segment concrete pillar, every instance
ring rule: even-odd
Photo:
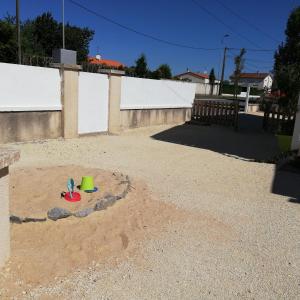
[[[62,114],[62,134],[64,138],[78,138],[78,100],[79,78],[79,71],[81,70],[81,66],[77,65],[58,64],[54,63],[52,66],[60,69],[61,77],[61,92]]]
[[[247,112],[248,112],[249,100],[249,99],[251,88],[249,84],[247,87],[247,90],[245,104],[244,111]]]
[[[0,268],[3,266],[10,255],[10,229],[9,198],[9,166],[19,159],[20,155],[19,151],[15,150],[4,149],[0,149]]]
[[[110,74],[109,77],[109,114],[108,129],[109,133],[116,134],[120,133],[121,127],[121,114],[120,110],[121,98],[121,90],[122,78],[120,75]]]
[[[300,94],[299,96],[298,103],[298,107],[296,115],[296,117],[293,134],[292,141],[291,150],[295,150],[299,149],[299,156],[300,154]]]

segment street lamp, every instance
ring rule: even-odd
[[[20,9],[19,0],[16,0],[16,21],[17,37],[18,53],[18,63],[21,64],[21,39],[20,22]]]
[[[64,11],[65,5],[64,0],[62,0],[62,36],[63,42],[62,40],[63,44],[63,49],[65,49],[65,24],[64,15]]]

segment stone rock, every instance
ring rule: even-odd
[[[66,218],[72,215],[73,214],[69,211],[65,209],[56,207],[54,208],[49,210],[47,213],[48,218],[54,221],[58,220],[59,219]]]
[[[96,211],[105,210],[107,207],[104,200],[105,199],[101,199],[95,204],[94,209]]]
[[[122,197],[117,195],[117,196],[110,194],[108,194],[98,201],[94,207],[94,210],[97,211],[104,210],[108,207],[113,205],[116,201],[120,200]]]
[[[23,221],[24,223],[33,222],[44,222],[48,219],[46,218],[24,218]]]
[[[85,217],[92,213],[94,210],[94,208],[92,207],[88,207],[90,208],[86,208],[73,214],[76,217]]]
[[[109,196],[105,196],[104,198],[106,201],[114,203],[115,202],[120,199],[121,199],[121,196],[107,195]]]
[[[10,221],[11,223],[20,224],[23,222],[22,218],[12,215],[10,217]]]

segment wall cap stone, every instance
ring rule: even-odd
[[[100,69],[99,72],[100,73],[111,75],[115,75],[120,76],[125,75],[125,71],[124,70],[108,69]]]
[[[82,66],[73,64],[67,64],[55,63],[51,63],[50,66],[54,68],[57,68],[67,70],[71,70],[78,71],[82,70]]]
[[[10,165],[11,165],[20,159],[20,151],[18,150],[7,148],[0,148],[0,169],[2,169],[7,167]]]

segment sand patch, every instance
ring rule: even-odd
[[[194,236],[216,241],[225,240],[231,233],[231,229],[221,222],[208,215],[197,212],[190,212],[179,209],[174,205],[160,201],[151,195],[144,183],[135,180],[131,183],[132,188],[125,198],[120,200],[113,206],[103,211],[96,212],[83,219],[72,217],[55,222],[50,220],[40,223],[11,224],[11,258],[0,275],[0,294],[3,298],[22,294],[24,290],[28,291],[41,285],[50,285],[62,278],[70,277],[77,270],[85,270],[96,263],[114,265],[132,257],[144,264],[145,260],[140,251],[143,242],[150,239],[159,239],[162,233],[167,233],[167,229],[176,224],[176,228],[185,222],[192,223],[192,232],[197,232]],[[22,174],[27,173],[31,180],[35,180],[39,173],[32,169],[23,169]],[[19,194],[18,186],[15,182],[14,197]],[[19,170],[15,170],[16,175]]]
[[[125,198],[120,200],[113,206],[103,211],[95,212],[84,219],[72,217],[55,222],[50,220],[40,223],[11,224],[11,258],[0,276],[0,295],[17,295],[25,288],[31,288],[43,284],[48,284],[60,277],[71,275],[73,271],[86,268],[93,263],[110,261],[110,263],[117,263],[135,253],[141,241],[156,236],[165,229],[168,224],[184,219],[184,213],[172,205],[153,199],[143,183],[134,180],[131,190]],[[44,169],[21,169],[19,175],[12,177],[12,183],[14,187],[12,192],[13,200],[16,200],[18,195],[23,194],[25,189],[30,193],[30,187],[22,183],[20,190],[18,183],[21,175],[27,174],[31,181],[38,182],[37,178]],[[31,196],[26,194],[27,199],[31,199],[31,204],[26,203],[22,209],[22,202],[18,201],[19,213],[26,213],[32,206],[40,202],[35,199],[43,196],[37,192]],[[51,190],[60,188],[56,180],[50,179],[53,184],[49,186],[50,193],[56,194]],[[43,210],[49,208],[48,204],[44,203]],[[58,170],[64,168],[59,166]],[[107,172],[109,178],[111,173]],[[16,170],[15,175],[20,171]],[[46,177],[49,178],[49,172]],[[16,210],[16,202],[14,206]]]
[[[93,168],[87,168],[76,166],[56,166],[58,167],[40,168],[26,168],[11,172],[10,181],[10,214],[22,217],[43,218],[47,216],[47,211],[54,207],[58,207],[66,209],[72,213],[87,207],[93,207],[97,201],[107,194],[117,195],[122,193],[126,187],[126,175],[111,172]],[[100,189],[94,193],[86,193],[75,188],[81,195],[81,201],[77,202],[69,202],[61,197],[61,193],[67,190],[67,181],[70,177],[74,179],[76,185],[80,185],[82,176],[94,176],[94,185]]]

